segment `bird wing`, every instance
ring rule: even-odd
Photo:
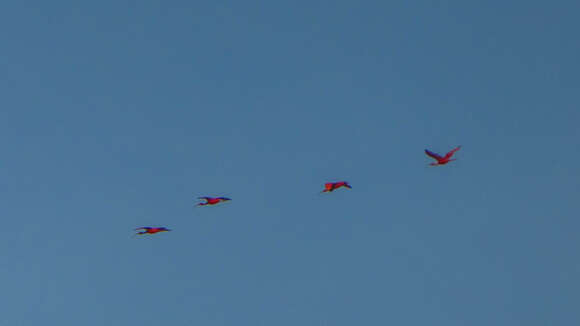
[[[437,160],[439,160],[443,158],[438,154],[430,151],[426,149],[425,148],[425,153],[429,156]]]
[[[150,227],[141,227],[139,228],[134,229],[136,230],[148,230],[152,228]]]
[[[210,197],[198,197],[198,199],[210,200],[212,198]]]
[[[447,153],[445,156],[446,159],[450,158],[453,154],[461,148],[461,146],[459,146],[455,148]]]

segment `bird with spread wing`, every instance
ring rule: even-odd
[[[198,204],[197,205],[197,206],[212,205],[227,201],[229,201],[232,199],[225,197],[198,197],[198,199],[201,199],[206,201]]]
[[[333,182],[325,183],[325,189],[321,192],[331,192],[341,187],[345,187],[351,189],[352,189],[351,185],[348,182],[344,181],[340,181],[338,182]]]
[[[442,156],[436,153],[432,152],[427,149],[425,149],[425,153],[430,157],[436,160],[438,162],[431,163],[428,165],[433,166],[444,165],[452,161],[457,160],[455,159],[451,159],[455,152],[459,150],[462,146],[458,146],[450,151],[444,156]]]
[[[136,233],[136,235],[153,234],[161,232],[165,232],[170,231],[172,230],[165,228],[167,227],[142,227],[134,229],[137,230],[143,230],[140,232]]]

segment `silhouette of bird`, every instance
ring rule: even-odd
[[[438,154],[425,149],[425,153],[429,156],[438,161],[435,163],[430,163],[429,165],[431,166],[444,165],[452,161],[457,160],[455,159],[451,159],[451,158],[455,152],[459,150],[462,146],[459,146],[448,152],[445,156],[441,156]]]
[[[137,235],[150,234],[155,234],[155,233],[171,231],[171,230],[164,227],[141,227],[139,228],[134,229],[137,230],[144,230],[135,234]]]
[[[352,189],[351,185],[348,182],[344,181],[338,181],[340,182],[335,182],[325,183],[325,189],[321,192],[331,192],[341,187],[345,187],[351,189]]]
[[[225,197],[198,197],[198,199],[202,199],[206,201],[205,202],[197,204],[197,206],[212,205],[227,201],[229,201],[232,199]]]

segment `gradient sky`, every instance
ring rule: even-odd
[[[335,326],[358,325],[527,326],[580,324],[579,200],[580,190],[580,86],[578,1],[436,1],[28,1],[5,0],[0,6],[1,60],[0,170],[3,225],[0,236],[0,326],[74,325]],[[441,153],[462,144],[456,161],[444,167],[429,167],[424,148]],[[234,200],[215,207],[195,207],[197,196],[224,195]],[[132,237],[136,226],[167,226],[175,231],[146,237]],[[354,188],[319,195],[325,181],[348,180]]]

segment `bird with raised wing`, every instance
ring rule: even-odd
[[[444,156],[442,156],[436,153],[432,152],[427,149],[425,149],[425,153],[430,157],[436,160],[438,162],[434,163],[431,163],[428,165],[433,166],[444,165],[452,161],[457,160],[455,159],[451,159],[455,152],[459,150],[462,146],[458,146],[450,151]]]

